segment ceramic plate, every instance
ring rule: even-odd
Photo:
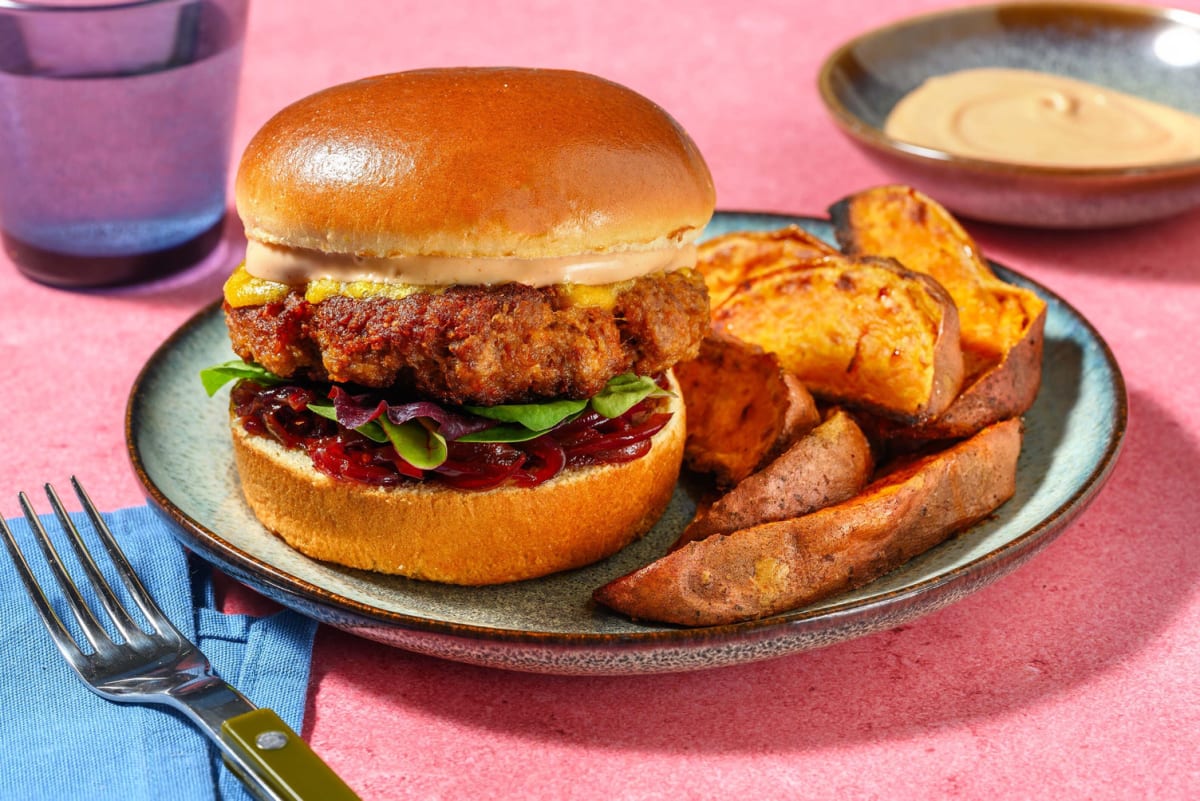
[[[1056,73],[1105,86],[1200,115],[1200,14],[1148,5],[1072,2],[1011,2],[953,8],[908,18],[862,34],[833,51],[819,70],[818,85],[825,106],[840,129],[899,183],[912,185],[933,196],[957,214],[981,220],[1044,228],[1086,228],[1137,223],[1162,218],[1200,205],[1200,158],[1143,167],[1072,168],[1015,164],[962,157],[896,140],[883,133],[884,121],[899,99],[931,77],[973,67],[1007,67]]]
[[[590,603],[591,590],[661,555],[693,514],[694,503],[680,487],[661,522],[642,540],[599,564],[545,578],[485,589],[452,587],[378,575],[317,562],[292,550],[258,523],[241,498],[227,431],[227,393],[207,398],[197,372],[232,356],[219,306],[210,306],[190,320],[154,353],[133,387],[127,411],[128,452],[148,494],[183,544],[242,582],[285,605],[328,624],[394,646],[461,661],[510,669],[569,674],[631,674],[708,668],[780,656],[891,627],[949,604],[1012,570],[1055,537],[1093,498],[1114,465],[1126,423],[1125,385],[1111,352],[1092,326],[1064,301],[1028,280],[998,267],[1003,278],[1033,288],[1048,302],[1043,387],[1028,416],[1016,494],[996,515],[865,587],[789,613],[754,622],[699,629],[635,624]],[[777,228],[793,222],[831,241],[829,221],[764,214],[718,213],[706,233]]]

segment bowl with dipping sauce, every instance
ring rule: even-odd
[[[1045,228],[1091,228],[1137,223],[1169,216],[1200,205],[1200,14],[1157,7],[1077,3],[1012,3],[961,8],[906,19],[859,36],[834,51],[821,67],[818,82],[823,102],[842,131],[900,182],[918,187],[958,214],[979,220]]]

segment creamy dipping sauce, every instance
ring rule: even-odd
[[[695,266],[697,249],[694,244],[649,250],[538,259],[425,257],[373,258],[280,247],[251,240],[247,243],[245,269],[252,277],[281,284],[302,285],[322,278],[343,282],[366,282],[433,287],[455,285],[489,285],[514,282],[540,287],[566,283],[591,286],[612,284],[656,273]]]
[[[931,78],[900,100],[885,122],[884,132],[892,138],[962,156],[1014,163],[1064,167],[1137,167],[1200,158],[1200,117],[1088,82],[1042,72],[1002,68],[981,68],[961,71]]]

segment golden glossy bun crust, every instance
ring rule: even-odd
[[[284,246],[379,257],[408,255],[539,258],[661,246],[694,238],[709,220],[715,203],[712,179],[698,149],[678,124],[657,105],[625,87],[583,72],[518,68],[427,69],[381,76],[329,88],[290,105],[267,122],[246,149],[236,179],[237,209],[250,239]]]
[[[273,440],[248,434],[235,419],[232,424],[235,459],[246,499],[260,521],[297,550],[313,558],[372,571],[453,584],[478,585],[512,582],[585,565],[613,554],[649,530],[665,510],[674,490],[680,467],[685,436],[684,410],[676,389],[671,422],[654,436],[649,454],[626,464],[571,469],[534,488],[505,487],[483,492],[462,491],[437,485],[411,485],[384,489],[338,481],[316,471],[303,451],[287,450]]]

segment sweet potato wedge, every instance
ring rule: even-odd
[[[938,417],[915,426],[901,426],[892,421],[880,418],[866,423],[874,438],[884,444],[911,447],[930,441],[965,438],[997,421],[1021,416],[1033,405],[1040,387],[1044,340],[1045,307],[1043,304],[1024,337],[998,360],[966,353],[968,364],[974,364],[963,389],[951,405]]]
[[[783,371],[777,357],[754,346],[729,337],[708,336],[702,343],[697,359],[675,365],[674,371],[683,395],[688,422],[684,461],[692,471],[712,474],[719,486],[730,486],[740,481],[788,447],[794,440],[821,422],[814,400],[801,383]]]
[[[873,188],[850,196],[833,205],[829,211],[835,226],[836,235],[845,252],[852,255],[872,255],[894,258],[908,269],[929,275],[941,284],[955,301],[959,314],[964,347],[979,352],[1001,356],[1016,345],[1027,333],[1029,326],[1044,308],[1044,303],[1031,291],[1001,282],[987,264],[974,241],[944,207],[911,187],[892,185]]]
[[[869,189],[843,198],[828,209],[834,225],[836,237],[844,252],[852,254],[891,256],[912,269],[928,273],[949,289],[951,284],[996,280],[995,275],[982,257],[973,240],[957,220],[941,205],[916,189],[903,185],[886,185]]]
[[[689,542],[718,534],[727,534],[761,524],[794,518],[851,498],[866,486],[872,475],[874,462],[869,442],[852,417],[843,410],[833,409],[821,424],[792,444],[784,453],[760,470],[750,475],[696,516],[673,547],[677,548]]]
[[[807,262],[815,258],[836,253],[837,249],[796,226],[792,225],[778,230],[735,232],[711,239],[699,245],[697,268],[704,277],[710,294],[710,305],[715,308],[731,295],[742,282],[756,275],[771,271],[786,264]]]
[[[837,255],[755,276],[742,283],[736,292],[712,312],[714,329],[757,345],[777,355],[784,368],[797,376],[817,397],[873,411],[906,424],[921,422],[941,414],[959,393],[964,374],[957,309],[943,288],[927,276],[906,270],[892,260],[869,257],[854,258]]]
[[[830,208],[839,241],[848,253],[894,257],[908,269],[931,276],[945,287],[958,308],[963,351],[970,366],[962,393],[939,419],[906,431],[894,426],[883,427],[897,436],[918,441],[965,436],[999,420],[1020,415],[1032,405],[1040,385],[1042,347],[1046,305],[1033,291],[1001,282],[990,269],[972,238],[940,204],[908,186],[882,186],[849,196]]]
[[[1012,420],[996,424],[949,449],[922,457],[876,480],[856,497],[805,516],[691,542],[648,565],[596,590],[595,601],[634,618],[692,626],[717,625],[763,617],[793,609],[870,582],[994,511],[1014,494],[1016,466],[1021,443],[1021,422]]]
[[[1033,405],[1041,384],[1046,306],[1036,295],[1021,290],[1023,329],[1021,335],[1003,353],[997,361],[987,363],[985,367],[974,374],[958,397],[942,415],[908,435],[929,439],[964,436],[994,422],[1023,414]],[[1037,302],[1023,305],[1031,298]],[[1018,316],[1014,313],[1007,316],[1012,319]]]

